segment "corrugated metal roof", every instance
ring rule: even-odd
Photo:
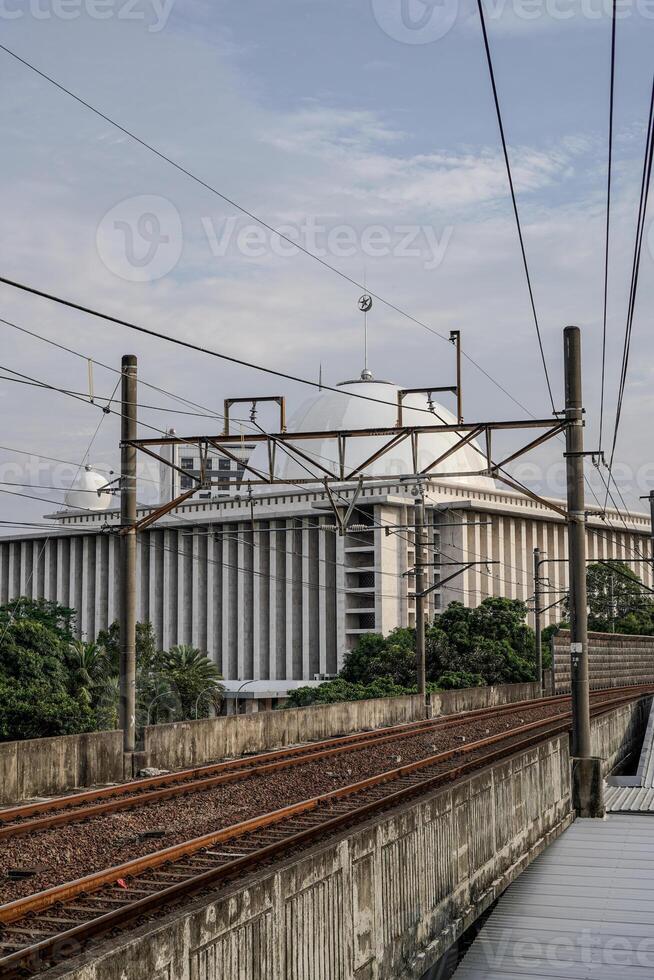
[[[654,975],[654,816],[613,815],[604,820],[578,820],[533,863],[504,894],[454,975],[455,980],[527,980],[538,977],[553,980],[650,980]]]
[[[654,812],[654,702],[653,702],[643,743],[636,775],[632,777],[618,777],[608,780],[605,789],[605,803],[607,812]]]
[[[605,790],[605,803],[607,812],[650,812],[654,814],[654,788],[648,787],[637,787],[607,786]]]

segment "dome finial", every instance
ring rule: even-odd
[[[373,374],[367,367],[363,369],[360,376],[360,380],[364,382],[368,382],[373,380]]]

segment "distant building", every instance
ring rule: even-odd
[[[347,652],[364,633],[415,625],[413,521],[414,485],[398,475],[414,471],[408,439],[366,471],[382,478],[365,484],[345,536],[339,536],[324,487],[292,485],[307,469],[289,458],[283,475],[289,484],[248,495],[241,466],[231,467],[230,477],[242,490],[225,488],[221,495],[203,499],[199,493],[138,536],[138,618],[152,622],[161,647],[189,642],[207,651],[220,667],[232,694],[240,687],[248,707],[271,704],[299,681],[311,681],[337,673]],[[489,595],[529,600],[533,592],[533,549],[537,546],[553,560],[546,570],[554,601],[567,586],[567,531],[563,517],[525,495],[499,488],[489,477],[443,477],[439,473],[479,470],[479,453],[470,444],[452,454],[425,485],[428,528],[434,561],[481,562],[430,594],[427,611],[430,618],[455,599],[473,607]],[[115,507],[93,513],[74,509],[58,514],[52,532],[9,537],[0,540],[0,602],[24,595],[52,598],[78,609],[78,632],[91,638],[118,617],[118,536],[111,531],[120,523]],[[288,424],[289,432],[394,426],[397,386],[363,379],[342,384],[346,397],[326,390],[307,400]],[[588,517],[588,557],[633,558],[636,553],[649,554],[649,517],[632,513],[624,525],[616,513],[608,512],[613,528],[599,517]],[[409,404],[407,424],[425,424],[426,397],[418,394]],[[425,436],[434,458],[452,445],[452,432]],[[313,458],[331,466],[334,447],[313,442]],[[364,460],[375,450],[375,437],[358,439],[357,457]],[[180,463],[199,471],[199,461],[181,446]],[[647,585],[654,586],[652,565],[645,562],[637,570]],[[356,489],[351,485],[339,488],[339,497],[347,503]],[[438,567],[429,566],[428,582],[439,581]],[[173,480],[165,491],[171,497],[181,488]],[[446,409],[436,406],[439,417],[455,421]],[[556,607],[546,614],[545,623],[559,618]],[[110,498],[105,495],[97,505],[105,509]],[[164,466],[161,478],[174,472]],[[356,398],[364,392],[374,401]],[[139,518],[151,508],[139,507]]]
[[[192,488],[201,476],[201,461],[198,455],[193,453],[194,447],[181,444],[164,448],[161,454],[174,465],[159,464],[161,502],[173,499],[182,492]],[[214,479],[218,470],[218,480],[210,489],[200,490],[197,495],[199,499],[208,499],[215,495],[221,495],[239,489],[243,480],[244,468],[255,446],[244,441],[240,446],[230,446],[230,453],[238,458],[238,463],[226,457],[219,458],[209,457],[205,462],[206,473]],[[174,466],[184,469],[187,473],[181,474]],[[175,435],[175,429],[170,429],[167,434]]]

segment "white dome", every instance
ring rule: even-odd
[[[306,400],[291,417],[287,426],[289,433],[316,431],[395,427],[397,420],[397,402],[399,387],[393,383],[370,380],[347,381],[338,386],[340,391],[324,391]],[[417,393],[405,397],[403,401],[403,426],[420,426],[438,424],[456,424],[456,416],[435,401],[430,412],[427,394]],[[363,475],[394,478],[414,474],[411,439],[407,438],[376,461],[366,466]],[[486,457],[470,444],[459,449],[431,471],[428,476],[438,478],[439,474],[462,473],[484,469]],[[421,471],[457,442],[459,438],[455,432],[423,434],[418,441],[418,464]],[[302,452],[338,476],[338,448],[335,440],[305,440],[295,439],[295,443]],[[347,439],[346,446],[346,471],[350,471],[364,462],[391,439],[390,435]],[[313,466],[298,458],[292,458],[278,448],[275,474],[280,479],[294,480],[307,477],[309,468],[321,482],[323,477]],[[485,476],[446,476],[443,482],[483,489],[495,489],[495,481]],[[260,445],[252,458],[252,465],[266,470],[267,455]]]
[[[78,474],[70,488],[65,495],[65,505],[72,509],[99,512],[105,511],[110,505],[112,498],[111,493],[100,488],[106,487],[108,481],[106,476],[94,470],[89,466],[85,466]]]

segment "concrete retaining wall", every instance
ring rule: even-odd
[[[7,804],[34,797],[60,794],[75,787],[123,780],[122,732],[113,731],[11,742],[0,742],[0,804]]]
[[[259,877],[255,882],[191,909],[101,953],[83,969],[59,968],[71,980],[231,980],[257,978],[272,980],[389,980],[400,977],[418,978],[516,875],[571,819],[566,738],[558,738],[436,794],[432,798],[389,815]]]
[[[149,727],[144,730],[145,762],[159,768],[172,769],[297,743],[420,720],[426,716],[421,697],[409,696],[224,717]],[[58,795],[74,788],[123,780],[122,732],[115,731],[23,741],[0,743],[0,806],[39,796]],[[537,687],[531,683],[447,692],[432,696],[430,711],[434,716],[533,698]]]
[[[418,695],[254,713],[153,726],[144,729],[144,748],[150,766],[172,769],[279,747],[420,720],[425,717],[424,702]],[[430,696],[429,712],[432,717],[534,698],[537,693],[537,685],[528,683],[442,692]]]
[[[589,663],[591,688],[605,688],[625,686],[636,683],[654,683],[654,636],[629,635],[591,632],[589,636]],[[570,632],[562,630],[552,636],[552,651],[556,693],[564,693],[570,690]]]
[[[418,980],[533,859],[572,822],[568,736],[558,736],[434,794],[423,801],[404,806],[252,878],[242,886],[224,890],[127,937],[121,937],[98,948],[84,965],[63,965],[43,975],[71,980],[248,980]],[[643,723],[648,705],[626,706],[593,723],[594,748],[610,764],[626,753],[637,725]]]

